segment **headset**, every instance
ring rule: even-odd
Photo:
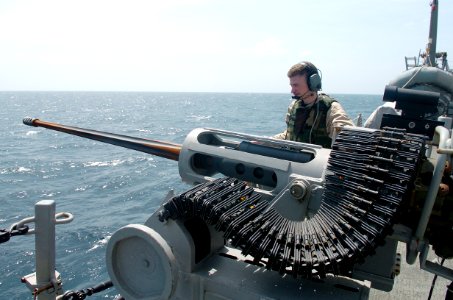
[[[309,88],[310,91],[316,92],[321,90],[322,86],[322,81],[318,71],[319,71],[313,64],[309,62],[304,61],[299,63],[305,67],[303,68],[307,70],[307,84]]]
[[[322,82],[321,77],[319,74],[320,70],[315,67],[312,63],[304,61],[298,63],[303,66],[303,69],[306,69],[307,84],[310,91],[315,92],[317,92],[321,90],[322,86]],[[317,101],[316,114],[315,119],[309,133],[309,143],[312,143],[311,139],[314,126],[315,125],[319,115],[319,101]],[[300,99],[300,97],[296,97],[294,96],[291,98],[296,99]],[[287,133],[286,131],[285,140],[287,137],[288,131]]]
[[[319,74],[320,70],[317,69],[316,66],[309,62],[303,61],[299,63],[306,69],[307,84],[309,89],[309,90],[313,92],[317,92],[321,90],[322,86],[322,82],[321,77]],[[317,101],[316,114],[315,119],[308,135],[309,139],[308,143],[312,143],[312,132],[318,118],[319,114],[319,101]]]

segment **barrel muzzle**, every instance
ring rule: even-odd
[[[33,123],[35,122],[33,121],[38,120],[40,119],[36,119],[30,117],[26,117],[23,119],[23,123],[26,125],[30,126],[39,127]]]

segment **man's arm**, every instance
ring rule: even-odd
[[[286,138],[287,130],[285,130],[285,131],[276,135],[272,136],[273,138],[278,139],[284,139]]]
[[[333,102],[330,108],[327,112],[326,125],[328,133],[330,138],[334,139],[336,137],[338,128],[340,128],[347,125],[351,126],[355,126],[353,122],[348,116],[344,109],[342,108],[341,104],[337,102]]]

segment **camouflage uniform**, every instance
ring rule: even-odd
[[[351,121],[342,107],[336,100],[325,94],[320,93],[316,102],[305,107],[302,100],[295,100],[290,104],[286,116],[287,130],[273,137],[277,138],[320,145],[326,148],[331,148],[332,140],[336,135],[335,128],[347,125],[354,126],[353,122]]]

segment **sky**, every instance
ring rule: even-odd
[[[203,92],[290,93],[289,83],[286,73],[293,64],[302,61],[312,61],[321,72],[324,93],[382,94],[386,83],[406,69],[404,56],[417,56],[426,47],[429,32],[430,0],[223,0],[20,0],[0,0],[0,91],[34,91],[38,90],[75,91],[146,91]],[[453,52],[453,1],[439,0],[439,17],[437,51]],[[449,64],[453,69],[453,58]]]

